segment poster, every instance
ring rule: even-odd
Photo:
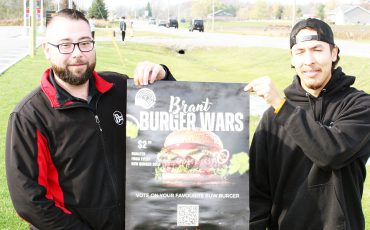
[[[125,230],[173,229],[178,230],[232,230],[249,229],[249,155],[249,94],[243,91],[245,84],[231,83],[214,83],[161,81],[145,87],[137,87],[129,79],[127,96],[126,153],[126,210]]]

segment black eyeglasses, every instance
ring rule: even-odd
[[[56,45],[49,42],[47,43],[53,46],[58,48],[59,52],[62,54],[69,54],[73,52],[75,48],[76,44],[77,45],[80,51],[83,52],[91,52],[89,51],[93,50],[95,41],[91,40],[93,41],[83,41],[75,43],[63,43]]]

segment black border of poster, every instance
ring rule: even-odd
[[[245,83],[226,83],[162,81],[143,87],[138,87],[134,85],[132,80],[128,80],[127,103],[126,173],[125,222],[125,230],[175,229],[180,230],[224,230],[249,229],[249,138],[249,94],[243,91]],[[181,183],[182,179],[176,180],[172,183],[164,183],[160,176],[169,169],[163,169],[165,164],[158,158],[163,151],[166,138],[176,130],[195,130],[207,130],[221,142],[225,159],[221,169],[219,157],[217,160],[217,169],[205,170],[205,174],[196,174],[202,182],[185,184]],[[220,173],[222,180],[214,182],[207,179],[210,173]],[[184,151],[180,151],[174,162],[181,157]],[[190,166],[186,163],[185,168],[190,171]]]

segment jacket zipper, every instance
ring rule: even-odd
[[[99,115],[95,114],[95,120],[98,125],[100,132],[102,132],[103,131],[101,125],[100,126],[100,121],[98,116]]]
[[[103,156],[106,164],[107,170],[108,168],[108,173],[112,183],[115,196],[118,201],[118,195],[117,188],[115,182],[114,175],[112,174],[110,169],[111,169],[109,162],[109,160],[107,156],[107,153],[104,140],[103,134],[103,130],[101,126],[101,124],[99,118],[97,114],[94,114],[95,119],[100,131],[100,138],[102,143],[103,149]]]
[[[98,114],[97,115],[98,107],[98,102],[100,98],[100,95],[96,102],[96,110],[97,111],[93,112],[95,119],[96,122],[100,131],[100,138],[102,143],[103,149],[103,155],[107,169],[108,169],[108,174],[111,181],[113,187],[113,191],[115,196],[115,200],[118,201],[118,192],[117,187],[115,181],[116,181],[115,177],[112,173],[110,169],[111,169],[107,155],[105,145],[103,134],[103,131]],[[117,206],[120,207],[121,207],[121,203],[119,202],[117,202]],[[121,213],[120,211],[119,214],[122,223],[122,217],[120,213]]]

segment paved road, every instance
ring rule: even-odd
[[[152,37],[145,37],[135,38],[131,39],[136,42],[154,42],[173,46],[181,48],[201,47],[208,46],[241,47],[268,47],[285,49],[289,49],[289,38],[285,37],[271,37],[230,34],[216,33],[206,33],[208,32],[201,33],[197,31],[191,32],[185,29],[179,29],[159,27],[154,25],[150,25],[140,22],[134,23],[134,29],[138,31],[148,31],[164,33],[172,35],[174,36],[170,38]],[[370,43],[341,40],[336,40],[336,42],[341,51],[341,55],[345,55],[363,57],[370,57]]]
[[[21,36],[21,31],[19,31],[18,27],[0,27],[0,35],[1,33],[0,40],[0,74],[15,63],[27,55],[28,46],[26,38]]]
[[[23,27],[13,26],[0,26],[0,32],[1,36],[0,37],[0,75],[17,62],[22,59],[29,54],[29,41],[28,37],[24,35]],[[37,44],[40,44],[40,40],[37,40]]]

